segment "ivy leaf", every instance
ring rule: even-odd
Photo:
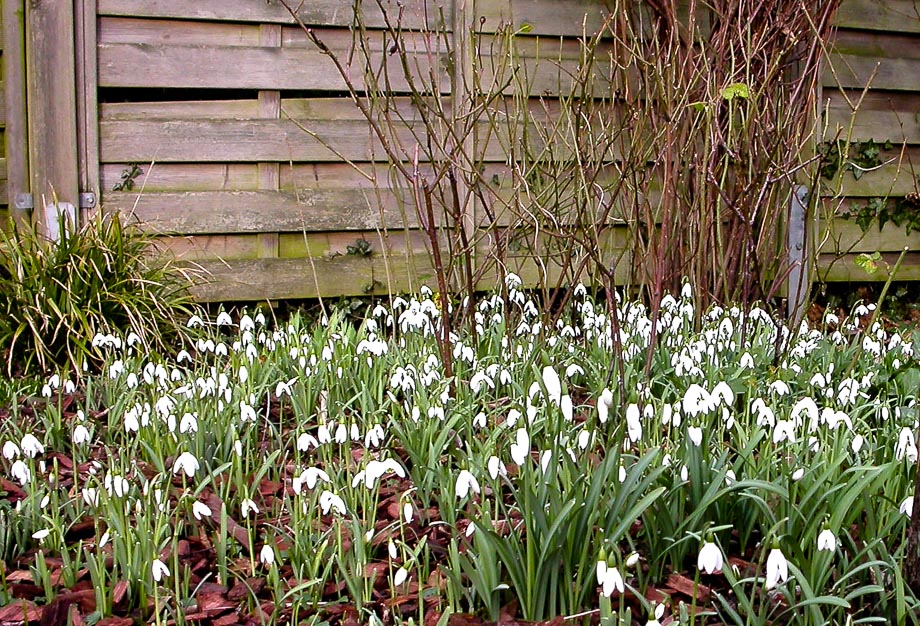
[[[876,251],[871,254],[863,253],[856,256],[854,260],[855,264],[868,274],[872,275],[878,272],[881,255],[879,251]]]

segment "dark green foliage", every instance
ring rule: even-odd
[[[0,233],[0,351],[8,373],[71,367],[81,371],[98,360],[100,353],[91,345],[95,334],[115,331],[135,332],[141,342],[137,349],[157,350],[169,347],[184,327],[181,322],[189,313],[188,277],[186,272],[150,249],[151,240],[135,228],[125,225],[119,215],[99,213],[70,235],[62,225],[58,243],[53,243],[30,228]]]

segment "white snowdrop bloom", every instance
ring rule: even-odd
[[[638,552],[631,552],[625,560],[626,567],[633,567],[640,561],[640,556]]]
[[[593,438],[593,433],[588,430],[581,430],[578,436],[577,442],[579,449],[584,450],[588,447],[591,442]]]
[[[692,383],[688,388],[684,395],[682,402],[682,409],[684,413],[691,416],[695,416],[708,411],[711,399],[709,393],[697,383]]]
[[[321,510],[324,515],[328,514],[333,510],[340,515],[345,515],[347,511],[345,504],[341,497],[327,490],[321,493],[319,499]],[[370,532],[374,532],[372,528]]]
[[[45,450],[43,445],[35,436],[30,433],[28,433],[21,438],[20,446],[22,453],[31,458],[34,458],[40,454],[43,454]]]
[[[689,478],[689,471],[688,466],[685,464],[681,466],[680,473],[680,477],[682,482],[687,482]]]
[[[692,443],[697,447],[701,446],[703,434],[702,428],[693,426],[689,426],[688,429],[688,435]]]
[[[895,449],[896,459],[899,461],[905,458],[911,463],[916,463],[918,458],[918,453],[912,429],[908,427],[903,427],[900,432],[898,442]]]
[[[737,480],[735,472],[731,469],[726,471],[725,478],[725,482],[727,486],[733,485]]]
[[[248,498],[242,500],[241,505],[241,513],[244,518],[248,518],[250,514],[258,514],[260,510],[254,501]]]
[[[756,366],[753,358],[749,352],[744,352],[740,358],[739,362],[739,366],[748,369],[752,369]]]
[[[711,575],[722,570],[724,563],[724,557],[719,547],[714,542],[708,541],[703,544],[698,555],[697,565],[699,570]]]
[[[817,541],[817,551],[824,551],[835,552],[837,543],[836,537],[830,529],[825,528],[818,536]]]
[[[473,474],[466,469],[460,471],[457,477],[455,487],[455,492],[459,500],[465,498],[471,491],[475,494],[480,494],[480,486],[477,480]]]
[[[605,566],[602,579],[599,581],[602,587],[602,594],[606,597],[611,597],[614,590],[618,591],[621,595],[625,590],[625,585],[621,575],[616,567],[610,568]]]
[[[527,430],[523,428],[519,428],[516,433],[516,441],[510,445],[510,455],[515,464],[522,466],[530,455],[530,439]]]
[[[725,406],[733,406],[735,398],[734,393],[730,386],[725,381],[720,381],[714,388],[710,395],[711,400],[710,403],[711,408],[717,407],[720,403]]]
[[[201,317],[197,315],[193,315],[187,322],[187,328],[191,328],[203,326],[204,322]]]
[[[605,388],[601,393],[597,403],[597,407],[599,420],[602,424],[606,423],[609,417],[609,411],[613,404],[613,395],[611,390]]]
[[[17,460],[11,465],[10,473],[12,477],[19,481],[20,485],[24,486],[30,482],[31,478],[31,473],[29,469],[22,460]]]
[[[773,432],[773,443],[776,444],[786,441],[793,444],[795,441],[795,427],[793,421],[781,420],[777,422]]]
[[[366,448],[375,448],[380,446],[386,436],[382,426],[378,423],[373,426],[365,435],[364,444]]]
[[[297,440],[297,449],[304,452],[308,451],[311,447],[315,449],[319,447],[320,445],[316,438],[307,433],[302,433]]]
[[[804,475],[804,468],[799,468],[793,472],[792,477],[793,481],[797,481],[801,479]]]
[[[642,436],[642,428],[640,412],[637,404],[633,403],[627,407],[626,414],[627,430],[629,439],[634,443],[638,441]]]
[[[82,445],[90,442],[91,438],[90,432],[86,426],[82,424],[78,424],[74,429],[72,435],[72,440],[75,445]]]
[[[41,544],[44,539],[50,535],[50,529],[41,529],[36,531],[32,534],[32,538],[38,540]]]
[[[257,418],[256,412],[254,407],[250,406],[247,402],[241,400],[239,405],[240,407],[240,418],[241,422],[255,422]]]
[[[851,378],[847,378],[840,382],[838,386],[837,397],[837,402],[843,406],[853,404],[860,396],[859,382]]]
[[[627,472],[626,468],[622,465],[620,465],[618,471],[618,480],[621,484],[624,483],[627,478]]]
[[[277,383],[275,390],[275,396],[280,399],[283,395],[291,396],[291,388],[296,381],[296,378],[293,378],[287,381],[281,381]]]
[[[173,466],[173,473],[178,474],[183,471],[188,478],[193,478],[200,467],[199,463],[195,456],[188,452],[182,452],[176,459]]]
[[[17,458],[20,454],[20,450],[18,446],[13,442],[8,440],[4,444],[2,448],[2,456],[8,460],[13,460]]]
[[[321,469],[316,467],[312,467],[304,470],[299,477],[293,478],[293,489],[296,494],[301,493],[304,485],[310,490],[314,489],[320,480],[326,483],[332,483],[327,473]]]
[[[573,417],[573,404],[571,398],[569,394],[566,394],[561,397],[559,406],[565,420],[568,421],[572,421]]]
[[[159,559],[155,559],[151,566],[152,575],[155,582],[160,582],[165,577],[169,577],[171,574],[169,568]]]
[[[507,476],[507,470],[504,464],[498,456],[491,456],[487,462],[487,466],[488,472],[492,480],[496,480],[499,476]]]
[[[561,379],[558,374],[552,366],[545,366],[542,371],[542,378],[544,386],[548,395],[548,401],[559,405],[561,401],[562,393]]]
[[[130,484],[125,477],[118,475],[106,474],[103,484],[106,491],[110,496],[123,497],[130,491]]]
[[[474,427],[482,429],[487,426],[487,418],[484,412],[479,412],[474,418],[472,423]]]
[[[904,500],[903,500],[899,507],[899,512],[911,518],[913,510],[914,504],[914,496],[909,496]]]
[[[394,586],[400,586],[407,581],[408,577],[408,571],[404,566],[400,566],[394,575]]]
[[[806,396],[797,401],[790,412],[790,420],[797,425],[801,425],[806,418],[809,424],[814,426],[812,430],[818,426],[820,413],[817,405],[813,399]]]
[[[195,501],[192,506],[192,511],[194,516],[196,520],[200,520],[204,517],[211,517],[212,513],[211,509],[204,503],[199,501]]]
[[[646,626],[662,626],[660,621],[663,617],[665,613],[665,606],[661,603],[656,604],[652,614],[653,616],[646,624]]]
[[[260,551],[259,558],[261,564],[267,567],[271,566],[275,561],[275,553],[272,547],[268,544],[264,544]]]
[[[553,457],[552,450],[543,450],[540,455],[540,462],[541,470],[545,475],[551,462]]]
[[[198,422],[195,415],[187,412],[182,416],[179,426],[180,433],[185,434],[198,432]]]
[[[858,453],[861,449],[864,444],[864,439],[862,435],[856,434],[851,443],[851,448],[854,453]]]
[[[772,548],[768,555],[766,563],[766,588],[769,590],[784,582],[788,579],[788,564],[785,557],[779,548]]]
[[[81,490],[81,494],[83,502],[88,506],[94,507],[98,506],[99,500],[99,493],[97,488],[91,487],[86,487]]]
[[[789,395],[790,391],[789,387],[784,381],[780,380],[776,380],[771,383],[768,387],[774,393],[779,396],[784,396]]]
[[[756,421],[759,426],[768,426],[772,427],[776,424],[776,420],[774,412],[764,401],[762,398],[756,398],[751,405],[751,412],[757,416]]]

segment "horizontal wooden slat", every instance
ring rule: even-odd
[[[0,80],[0,126],[6,127],[6,98],[2,96],[5,92],[5,88],[4,81]],[[2,53],[0,53],[0,63],[2,63]]]
[[[851,55],[831,54],[829,60],[831,67],[826,68],[823,79],[825,85],[859,89],[868,85],[874,89],[920,91],[920,60],[903,58],[884,58],[866,57]]]
[[[900,197],[918,190],[918,184],[917,175],[920,175],[920,162],[912,170],[910,156],[915,155],[920,156],[916,151],[911,151],[899,165],[899,156],[896,151],[884,151],[881,157],[887,164],[864,173],[857,179],[851,172],[845,172],[840,177],[826,183],[828,188],[840,196],[863,198],[881,196],[895,198]]]
[[[300,49],[260,47],[198,46],[177,46],[162,44],[103,44],[98,45],[100,87],[191,88],[334,91],[343,91],[347,86],[328,57],[318,50],[306,48]],[[409,83],[403,73],[398,55],[387,55],[386,60],[390,89],[395,92],[407,92]],[[441,67],[434,68],[435,75],[441,76],[440,90],[446,93],[451,89],[446,57],[441,57]],[[411,60],[411,69],[423,77],[430,71],[428,57],[420,55]],[[364,88],[365,80],[359,62],[353,68],[353,80],[359,89]],[[369,65],[376,72],[380,71],[382,54],[378,52]]]
[[[200,163],[182,164],[160,163],[139,163],[141,173],[135,179],[134,185],[130,191],[134,193],[179,192],[237,190],[255,190],[259,188],[258,167],[255,163],[240,164],[228,163]],[[102,165],[100,172],[103,197],[122,181],[122,174],[132,171],[130,165],[125,163],[112,163]]]
[[[920,112],[874,110],[868,109],[858,111],[849,137],[849,141],[863,141],[874,140],[881,142],[888,140],[897,143],[905,141],[910,144],[920,144]],[[835,107],[828,110],[826,139],[832,139],[836,137],[846,138],[847,132],[851,124],[852,114],[849,110]]]
[[[819,257],[817,270],[819,278],[826,282],[857,282],[884,281],[888,279],[891,269],[897,261],[900,252],[883,253],[882,257],[885,263],[879,263],[879,270],[873,274],[868,274],[854,262],[855,255],[848,255],[838,259],[825,255]],[[894,279],[907,281],[920,280],[920,253],[908,253],[897,274]]]
[[[880,232],[876,222],[865,232],[853,221],[837,218],[829,223],[822,223],[819,227],[820,235],[821,253],[835,255],[851,253],[894,252],[898,253],[906,247],[915,250],[920,250],[920,231],[914,231],[908,235],[904,226],[896,226],[890,223],[886,224]]]
[[[834,36],[830,45],[831,50],[837,54],[859,56],[876,57],[880,59],[890,59],[894,58],[915,59],[920,58],[920,37],[912,33],[872,32],[862,31],[840,30]]]
[[[279,0],[99,0],[98,14],[103,15],[202,20],[292,24],[294,20]],[[307,25],[326,25],[351,26],[354,22],[354,3],[340,0],[289,0],[289,5],[297,10],[298,17]],[[401,4],[403,10],[402,27],[417,29],[436,23],[443,11],[449,26],[452,4],[449,0],[404,0],[398,5],[391,0],[384,0],[383,4],[393,22]],[[363,21],[367,27],[385,27],[384,15],[375,0],[366,0],[361,4]]]
[[[7,160],[4,156],[4,158],[0,158],[0,179],[7,180]]]
[[[98,21],[97,44],[157,44],[194,46],[257,47],[261,45],[258,25],[229,22],[202,22],[171,20],[153,20],[149,19],[101,17]]]
[[[207,233],[240,233],[357,230],[380,228],[401,228],[406,225],[393,193],[389,191],[382,193],[383,206],[379,206],[372,190],[326,189],[306,189],[295,192],[277,191],[235,191],[168,193],[126,193],[108,192],[103,195],[104,206],[133,216],[153,232],[190,234]],[[412,227],[417,225],[414,208],[406,212]]]
[[[835,24],[840,28],[866,29],[896,32],[911,32],[920,33],[920,7],[916,0],[844,0],[835,16]]]

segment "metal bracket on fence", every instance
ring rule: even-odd
[[[19,193],[15,195],[14,202],[14,208],[18,210],[30,210],[34,208],[34,203],[32,193]]]
[[[91,209],[96,207],[97,203],[96,194],[91,192],[84,192],[79,194],[79,207],[82,209]]]

